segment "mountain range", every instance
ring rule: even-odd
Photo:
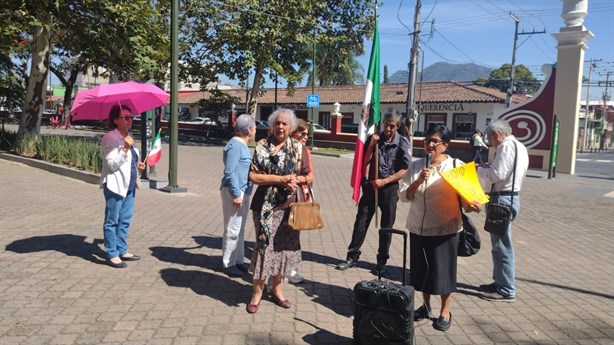
[[[423,81],[446,81],[471,82],[481,77],[488,78],[492,70],[491,68],[471,63],[461,64],[454,64],[443,62],[438,62],[423,69]],[[404,70],[398,70],[389,77],[389,83],[407,83],[408,79],[408,71]],[[417,82],[421,80],[420,71],[417,76]]]

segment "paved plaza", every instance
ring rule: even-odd
[[[0,344],[149,344],[352,344],[352,289],[358,281],[375,279],[370,271],[376,261],[377,229],[372,223],[358,267],[341,272],[333,267],[345,257],[356,212],[349,184],[352,159],[313,155],[316,176],[314,192],[322,207],[325,229],[301,233],[303,264],[300,272],[306,279],[302,284],[285,286],[285,292],[293,307],[284,310],[265,298],[257,314],[250,315],[244,310],[252,292],[251,278],[230,278],[221,272],[222,221],[219,185],[222,172],[222,147],[195,144],[178,146],[178,182],[188,193],[170,194],[151,189],[138,191],[136,208],[129,237],[130,251],[143,256],[140,262],[129,262],[127,269],[114,269],[105,265],[102,247],[103,195],[98,186],[0,158]],[[475,257],[458,259],[458,292],[453,295],[453,323],[449,332],[438,332],[426,320],[415,324],[415,344],[614,344],[614,181],[608,178],[560,175],[549,181],[544,172],[530,170],[521,194],[521,212],[514,225],[517,277],[517,299],[515,303],[493,303],[478,298],[477,285],[492,282],[489,234],[482,232],[482,249]],[[397,240],[392,243],[390,279],[400,281],[402,245]],[[254,227],[250,217],[246,231],[248,263],[254,244]],[[403,230],[408,210],[407,204],[399,203],[396,226]],[[167,175],[169,146],[164,144],[163,159],[157,167],[158,175]],[[484,215],[471,215],[476,224],[483,225]],[[601,154],[610,162],[614,157],[610,152]],[[418,293],[414,300],[419,306],[422,298]]]

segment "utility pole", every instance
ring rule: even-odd
[[[589,62],[589,69],[587,89],[586,98],[585,119],[584,120],[584,135],[581,152],[582,153],[589,141],[589,130],[588,126],[589,106],[590,85],[591,81],[592,69],[593,68],[597,66],[594,59],[591,58]]]
[[[406,110],[405,121],[403,121],[403,126],[408,126],[403,129],[408,132],[400,134],[404,134],[410,139],[413,134],[413,125],[414,113],[415,93],[417,58],[419,47],[420,20],[421,0],[416,0],[416,3],[414,17],[414,27],[411,52],[410,53],[410,61],[408,65],[408,93],[406,105]],[[410,144],[411,146],[411,139]]]
[[[605,89],[603,93],[603,103],[604,103],[602,112],[601,121],[601,127],[600,140],[604,140],[605,141],[600,143],[600,147],[601,149],[601,144],[603,144],[605,150],[606,146],[605,139],[602,139],[602,132],[603,134],[607,127],[606,115],[607,113],[607,103],[609,99],[608,89],[609,83],[609,75],[613,73],[609,70],[606,74]]]
[[[510,80],[508,85],[506,101],[506,107],[510,108],[512,101],[514,84],[515,66],[516,52],[517,48],[518,34],[519,18],[511,12],[509,13],[515,24],[515,33],[514,38],[513,51],[511,65]]]
[[[518,30],[519,23],[519,19],[516,15],[509,11],[510,16],[514,20],[515,24],[515,30],[513,50],[512,58],[511,67],[510,79],[507,91],[506,102],[506,107],[510,107],[512,102],[515,78],[515,69],[516,51],[519,46],[517,43],[519,35],[529,35],[545,33],[545,30],[541,31],[537,31],[525,32],[519,33]]]

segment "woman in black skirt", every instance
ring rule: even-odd
[[[431,295],[441,295],[441,306],[440,315],[433,323],[434,328],[441,331],[446,331],[451,327],[452,315],[450,311],[451,294],[456,288],[458,232],[463,228],[458,193],[440,176],[442,172],[464,164],[461,160],[455,160],[444,153],[450,143],[451,133],[444,127],[434,127],[427,132],[424,142],[427,158],[414,160],[408,169],[399,190],[400,199],[405,202],[410,202],[409,212],[406,225],[410,232],[410,284],[423,293],[424,304],[415,311],[414,320],[431,319]],[[479,211],[481,206],[477,203],[465,205],[466,211]]]

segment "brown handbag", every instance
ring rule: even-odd
[[[303,201],[291,203],[288,221],[288,226],[292,229],[297,231],[322,229],[324,225],[320,212],[320,204],[316,202],[313,202],[313,192],[309,186],[310,201]],[[302,190],[297,193],[302,196]]]

